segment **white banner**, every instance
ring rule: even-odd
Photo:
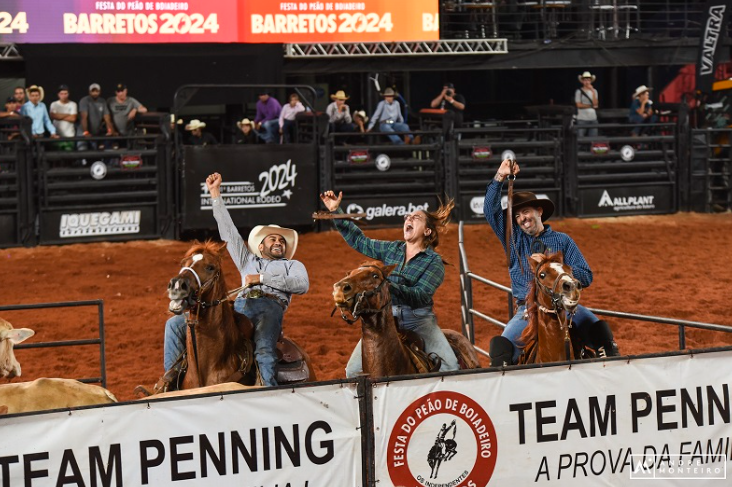
[[[167,486],[224,487],[228,486],[309,487],[362,486],[361,437],[358,402],[354,384],[337,384],[287,390],[255,391],[180,400],[142,402],[68,412],[44,414],[13,418],[0,418],[0,487],[102,486],[106,487]]]
[[[732,473],[732,438],[730,393],[732,350],[689,355],[591,363],[575,363],[570,367],[551,367],[483,373],[380,384],[374,390],[374,415],[376,480],[379,486],[428,487],[464,487],[545,485],[552,486],[638,486],[637,480],[657,480],[659,486],[729,486]]]

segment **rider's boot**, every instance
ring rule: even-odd
[[[155,394],[177,390],[178,377],[180,373],[180,370],[174,367],[165,372],[165,374],[161,377],[160,377],[154,386],[153,390],[153,394]]]
[[[599,357],[604,358],[618,356],[620,355],[618,347],[614,340],[612,331],[608,323],[603,320],[601,320],[589,326],[589,331],[592,342],[595,346]]]
[[[513,363],[513,359],[514,347],[510,340],[502,336],[497,336],[492,339],[491,338],[489,354],[491,358],[491,367],[500,367],[510,365]]]

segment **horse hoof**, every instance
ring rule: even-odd
[[[137,398],[142,398],[151,396],[152,394],[148,389],[141,385],[138,385],[133,391],[133,392]]]

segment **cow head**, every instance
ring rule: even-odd
[[[10,323],[0,318],[0,378],[13,378],[17,376],[21,376],[21,367],[14,355],[13,346],[21,342],[34,335],[34,331],[26,328],[14,329]]]

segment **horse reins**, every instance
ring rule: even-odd
[[[223,299],[218,299],[209,303],[201,300],[202,294],[214,281],[218,279],[220,275],[220,270],[202,285],[200,278],[195,270],[189,266],[185,266],[180,269],[179,275],[183,274],[186,270],[192,273],[199,287],[197,291],[193,296],[189,295],[187,301],[190,308],[195,302],[195,319],[190,316],[194,313],[190,310],[186,319],[186,324],[191,332],[195,365],[198,373],[199,383],[201,387],[200,376],[200,371],[198,358],[196,332],[195,328],[198,323],[198,318],[201,310],[210,307],[216,307],[229,298],[229,294]],[[195,301],[190,300],[195,296]]]
[[[511,248],[515,248],[513,236],[513,188],[516,177],[515,172],[516,159],[509,159],[510,163],[509,168],[509,174],[507,177],[508,182],[507,205],[507,210],[505,226],[505,245],[508,265],[510,269]],[[517,259],[518,259],[521,271],[523,274],[523,267],[521,259],[517,251]]]
[[[537,269],[535,273],[535,283],[538,289],[550,298],[553,309],[551,310],[537,303],[539,310],[548,314],[555,314],[560,325],[560,330],[564,331],[564,336],[565,354],[567,361],[571,361],[570,344],[571,340],[570,335],[570,331],[572,324],[575,311],[565,310],[561,303],[561,295],[556,293],[557,287],[564,276],[568,276],[573,279],[572,275],[566,272],[560,273],[555,280],[551,289],[540,282],[538,277],[540,273],[541,268],[549,262],[545,261]],[[566,311],[570,318],[565,317],[563,323],[560,310]]]
[[[353,308],[350,312],[354,319],[349,318],[344,312],[342,308],[340,310],[341,318],[348,323],[351,324],[355,323],[364,314],[373,313],[377,313],[382,311],[391,304],[391,295],[389,294],[387,299],[381,308],[361,308],[364,302],[369,298],[381,292],[382,288],[389,280],[383,275],[383,271],[375,266],[363,266],[358,269],[366,269],[370,268],[377,269],[382,276],[382,281],[373,289],[356,294],[345,302],[355,301]],[[332,317],[339,306],[336,306],[331,314]]]

